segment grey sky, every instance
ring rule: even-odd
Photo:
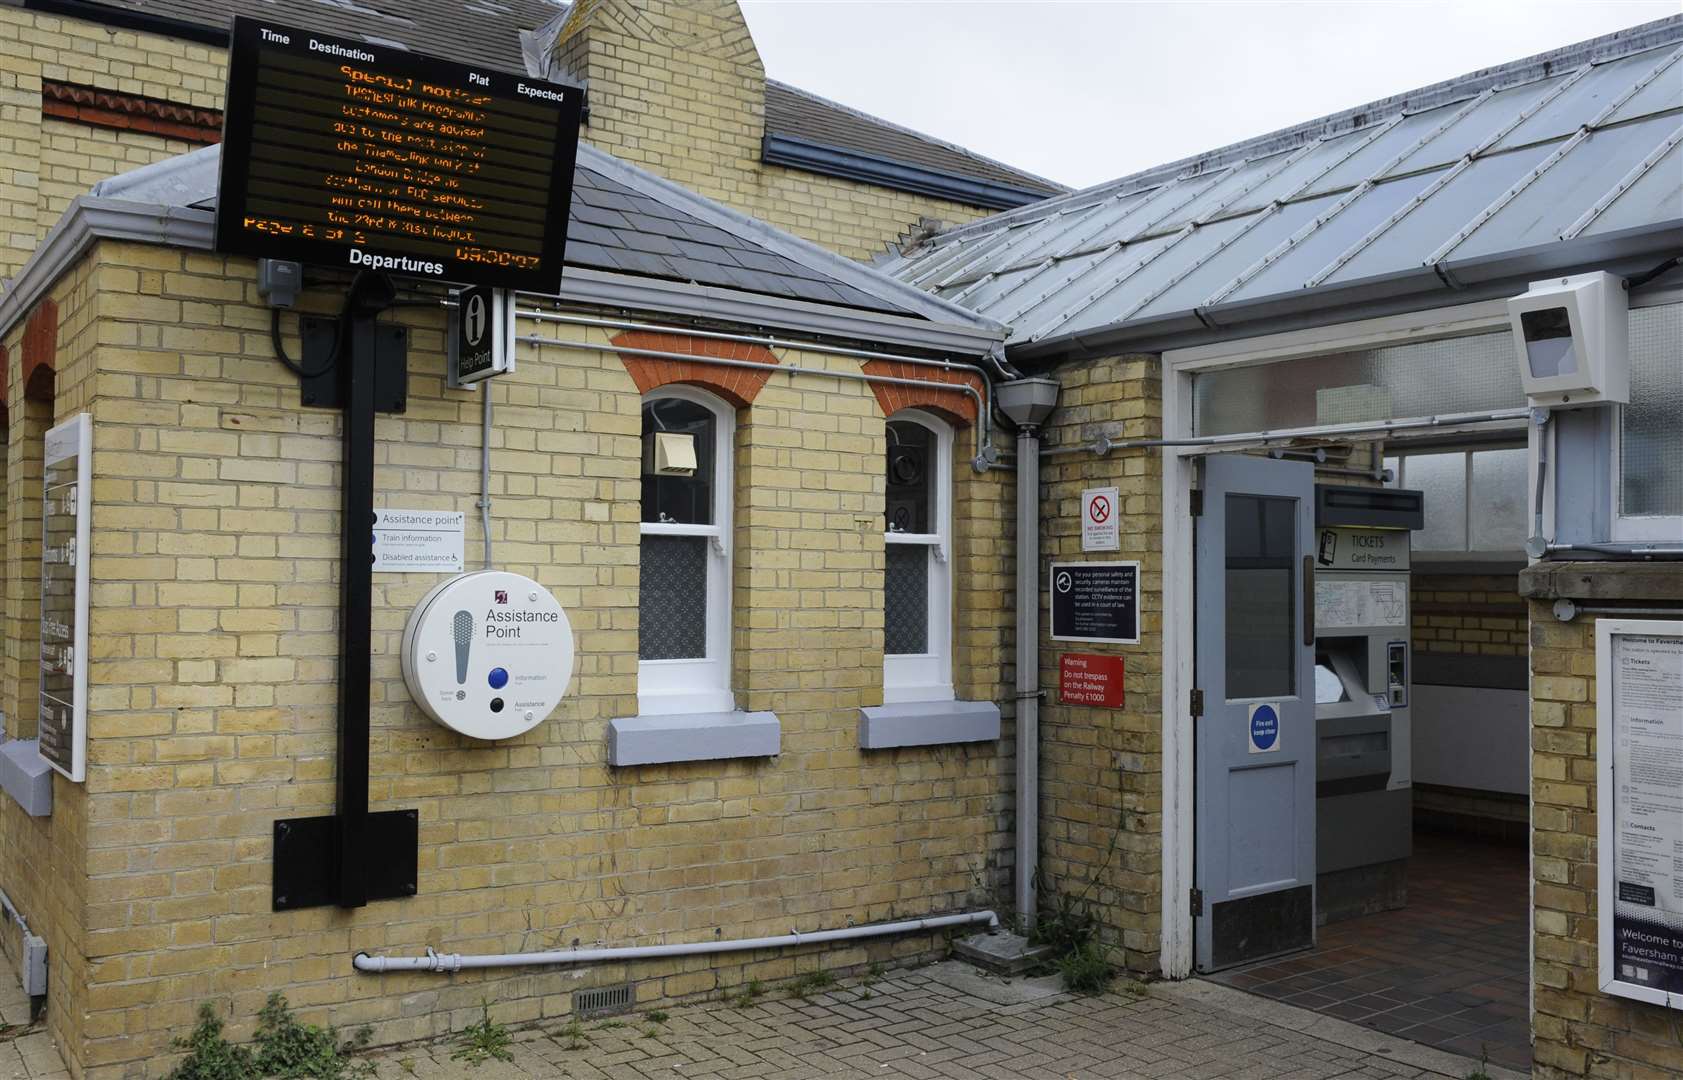
[[[1382,97],[1679,12],[1678,0],[1615,0],[1567,2],[1496,0],[1289,3],[1194,0],[1175,2],[986,2],[958,0],[741,0],[769,76],[1074,186],[1085,186]]]

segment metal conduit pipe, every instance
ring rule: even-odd
[[[657,350],[574,341],[530,335],[518,335],[515,340],[526,343],[583,351],[620,354],[778,373],[820,376],[860,382],[962,391],[968,394],[977,404],[983,430],[982,452],[971,462],[976,471],[985,472],[993,466],[989,452],[992,448],[986,411],[981,395],[967,383],[932,383],[926,380],[866,374],[862,372],[837,371],[784,364],[775,364],[711,357]]]
[[[1602,554],[1669,558],[1683,556],[1683,546],[1662,544],[1635,542],[1617,543],[1613,542],[1597,543],[1560,543],[1548,542],[1543,545],[1541,554],[1569,553],[1576,551],[1584,551]]]
[[[478,506],[481,512],[484,544],[484,569],[493,569],[491,522],[490,467],[492,419],[491,380],[482,380],[478,387],[483,396],[482,429],[481,491]]]
[[[860,359],[886,361],[953,371],[968,371],[980,377],[983,384],[983,415],[992,419],[992,380],[986,370],[974,364],[949,360],[923,358],[760,335],[753,335],[623,320],[521,309],[515,314],[539,321],[611,329],[621,329],[686,335],[706,339],[758,345],[769,348],[787,348]],[[984,445],[991,445],[988,421],[984,421]]]
[[[423,971],[445,973],[471,969],[572,964],[748,951],[900,934],[947,927],[982,924],[997,928],[1000,920],[991,910],[808,933],[794,932],[779,936],[661,945],[560,950],[542,952],[470,955],[442,954],[428,948],[425,956],[397,957],[373,956],[363,952],[356,953],[352,962],[357,971],[374,973]]]

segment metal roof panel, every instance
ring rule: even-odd
[[[1452,163],[1471,152],[1506,126],[1514,123],[1528,110],[1572,76],[1569,72],[1556,77],[1538,80],[1497,92],[1478,104],[1466,115],[1444,132],[1407,156],[1392,169],[1389,175],[1401,174],[1432,166]]]
[[[1627,189],[1617,196],[1585,226],[1584,235],[1602,235],[1639,227],[1651,222],[1683,220],[1683,137],[1653,165],[1649,168]],[[1683,126],[1672,134],[1683,136]]]
[[[1567,93],[1555,99],[1503,139],[1494,149],[1502,149],[1569,135],[1589,122],[1667,58],[1674,48],[1662,47],[1599,64]],[[1657,83],[1671,81],[1663,76],[1653,81]]]

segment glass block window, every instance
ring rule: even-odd
[[[707,656],[708,540],[702,537],[650,535],[642,537],[640,561],[641,565],[639,660],[699,659]]]
[[[1630,402],[1624,408],[1620,429],[1618,495],[1621,517],[1683,517],[1683,414],[1683,304],[1634,309],[1629,315],[1630,377]]]
[[[885,654],[920,654],[928,652],[929,608],[929,573],[930,551],[928,546],[919,544],[889,544],[887,548],[885,583]]]

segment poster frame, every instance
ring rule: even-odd
[[[1595,626],[1597,801],[1598,840],[1597,969],[1599,990],[1606,994],[1683,1011],[1683,994],[1627,982],[1617,977],[1613,944],[1615,902],[1616,838],[1614,769],[1616,703],[1613,682],[1614,638],[1624,636],[1671,637],[1683,640],[1683,619],[1643,619],[1599,618]]]
[[[86,761],[91,544],[92,414],[83,411],[50,428],[43,438],[41,590],[41,619],[46,617],[46,561],[52,513],[48,509],[51,494],[45,483],[45,469],[75,454],[77,459],[76,488],[75,563],[73,608],[75,622],[72,639],[72,716],[70,725],[71,767],[67,770],[42,754],[49,767],[72,782],[85,782]],[[45,634],[43,629],[37,655],[37,701],[45,694]]]

